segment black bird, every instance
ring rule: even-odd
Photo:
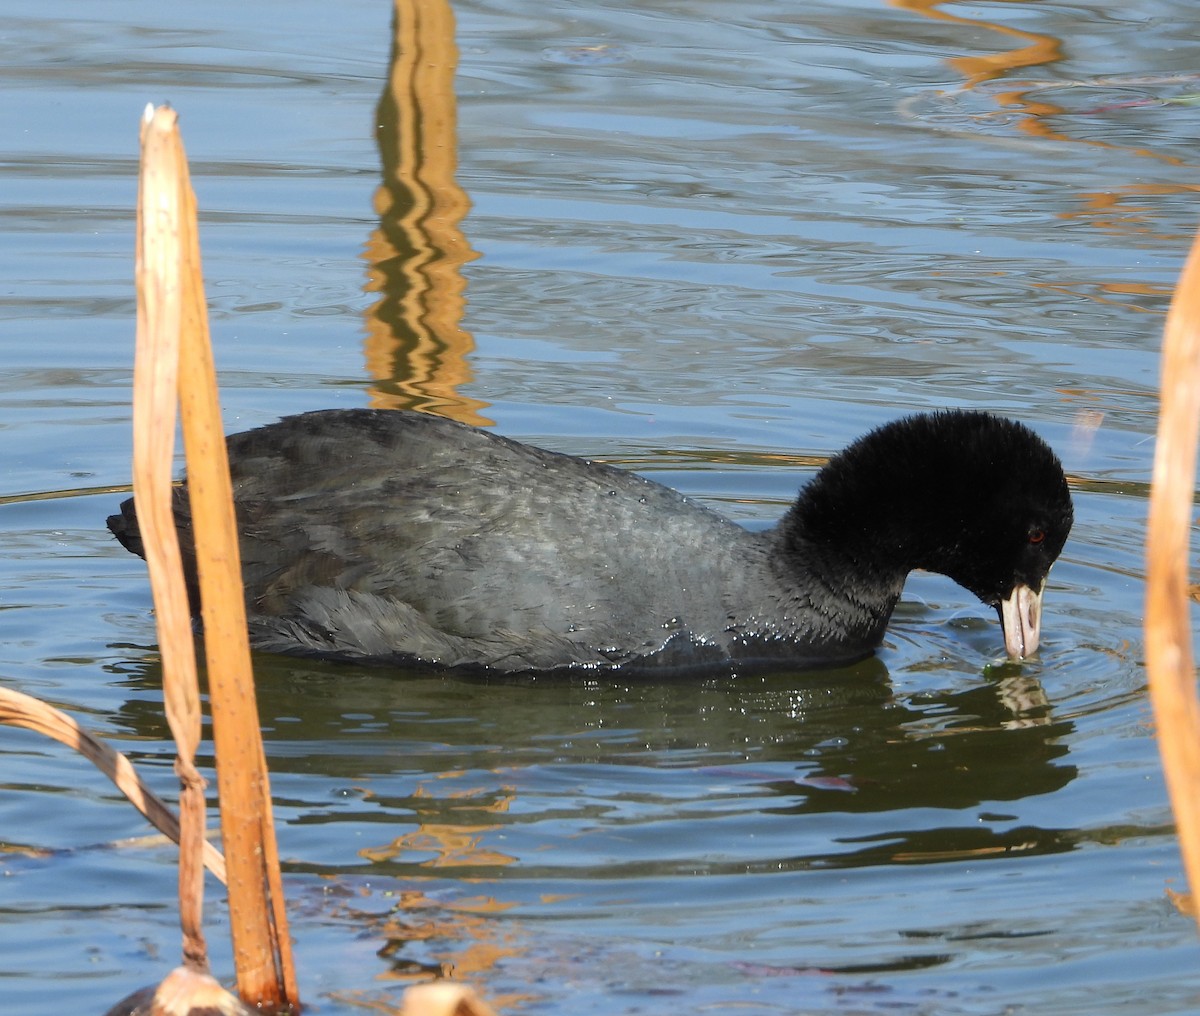
[[[848,664],[878,647],[909,572],[918,568],[945,574],[999,611],[1008,655],[1027,658],[1038,648],[1043,584],[1072,527],[1072,501],[1060,463],[1048,446],[1022,424],[981,412],[947,411],[908,417],[882,426],[851,444],[819,471],[773,530],[755,533],[657,483],[605,464],[541,449],[431,415],[397,410],[325,410],[295,416],[228,438],[252,644],[261,650],[329,658],[512,673],[567,669],[736,671],[762,665],[812,667]],[[126,549],[141,555],[142,546],[131,498],[107,524]],[[174,508],[196,605],[190,514],[185,490],[178,489]]]

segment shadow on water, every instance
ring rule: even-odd
[[[871,866],[1048,854],[1072,849],[1080,832],[1015,824],[1014,802],[1060,790],[1078,774],[1065,759],[1072,722],[1056,721],[1036,679],[1011,666],[973,686],[898,697],[877,658],[842,670],[701,681],[664,680],[629,683],[571,678],[493,681],[448,675],[398,675],[386,671],[260,655],[256,658],[259,698],[272,773],[282,787],[290,774],[306,777],[305,801],[291,800],[285,822],[291,825],[353,824],[467,830],[474,836],[469,858],[454,846],[455,863],[474,864],[482,878],[518,863],[528,877],[547,871],[545,858],[483,850],[488,835],[555,818],[603,827],[650,826],[660,829],[660,840],[632,846],[607,873],[632,864],[643,873],[672,871],[680,855],[711,855],[731,810],[784,824],[800,853],[726,851],[727,860],[705,862],[708,872]],[[428,862],[430,843],[405,833],[365,869],[350,850],[331,869],[412,874]],[[158,736],[160,721],[148,703],[133,697],[114,720],[144,736]],[[132,683],[157,681],[156,666],[147,665]],[[445,843],[431,847],[446,862]],[[299,862],[304,870],[330,870]]]

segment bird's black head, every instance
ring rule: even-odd
[[[945,574],[1001,611],[1009,653],[1024,657],[1036,647],[1040,596],[1048,571],[1062,550],[1073,521],[1072,500],[1060,462],[1046,443],[1022,424],[981,412],[949,411],[907,417],[874,430],[834,457],[803,492],[793,512],[807,541],[844,548],[853,568],[864,575],[873,571],[894,584],[915,567]],[[1031,592],[1033,601],[1023,592],[1021,626],[1028,631],[1010,636],[1011,621],[1017,616],[1014,595],[1022,589]]]

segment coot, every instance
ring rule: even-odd
[[[755,534],[651,480],[604,464],[544,450],[434,416],[404,411],[355,409],[300,414],[229,438],[252,645],[262,650],[328,658],[513,673],[568,669],[737,671],[760,665],[810,667],[844,664],[866,656],[880,643],[909,571],[920,568],[945,574],[998,610],[1009,656],[1028,657],[1038,646],[1042,589],[1072,525],[1072,502],[1060,462],[1045,443],[1020,423],[980,412],[944,411],[896,420],[857,440],[820,470],[773,529]],[[126,549],[143,553],[131,498],[107,524]],[[189,572],[193,570],[188,499],[180,488],[174,507]]]

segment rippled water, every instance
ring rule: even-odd
[[[901,411],[949,405],[996,409],[1023,418],[1061,450],[1077,499],[1077,528],[1052,578],[1039,661],[999,665],[996,621],[947,580],[915,575],[879,657],[849,671],[701,683],[479,682],[261,659],[259,685],[305,998],[324,1014],[384,1011],[410,979],[451,964],[506,1010],[614,1013],[746,1009],[814,1013],[1180,1013],[1200,1011],[1195,930],[1163,894],[1182,885],[1143,687],[1141,550],[1162,314],[1197,217],[1197,61],[1190,3],[940,5],[929,0],[656,4],[457,0],[456,165],[444,140],[421,149],[428,191],[402,174],[408,133],[373,129],[387,118],[391,10],[381,2],[167,5],[12,2],[0,32],[0,217],[0,426],[5,434],[0,530],[0,681],[59,703],[130,754],[163,793],[173,792],[145,571],[102,530],[128,479],[132,229],[138,116],[148,100],[179,108],[202,212],[206,276],[229,430],[324,405],[408,404],[493,423],[504,433],[634,466],[755,526],[775,518],[822,457]],[[0,733],[0,970],[7,1013],[97,1012],[177,962],[172,853],[162,847],[108,848],[146,828],[87,765],[23,732]],[[216,970],[230,974],[222,903],[209,901]],[[436,209],[415,233],[400,227],[426,197]],[[438,264],[466,277],[465,307]]]

